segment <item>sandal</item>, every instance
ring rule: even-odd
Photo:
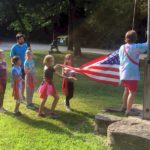
[[[46,116],[45,113],[38,113],[38,117],[45,117]]]

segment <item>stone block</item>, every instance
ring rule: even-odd
[[[95,133],[98,134],[107,135],[107,129],[109,125],[117,121],[119,121],[123,118],[120,117],[108,114],[98,113],[95,117]]]
[[[129,117],[117,122],[113,123],[108,127],[107,134],[108,138],[108,142],[112,148],[114,150],[150,150],[150,121],[143,120],[139,118]]]

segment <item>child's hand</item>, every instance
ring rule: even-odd
[[[77,80],[77,78],[73,77],[68,77],[69,80]]]
[[[57,63],[54,67],[55,70],[57,68],[61,65],[58,64]]]

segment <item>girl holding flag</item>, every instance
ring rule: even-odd
[[[72,99],[74,92],[74,84],[73,80],[67,78],[63,78],[62,87],[62,91],[64,92],[66,99],[65,97],[64,103],[67,111],[69,112],[71,111],[70,106],[70,100]],[[65,65],[73,67],[73,58],[72,54],[67,54],[64,59],[64,65]],[[73,77],[75,76],[75,72],[74,71],[69,69],[70,68],[65,67],[63,68],[62,69],[62,74],[68,77]]]
[[[57,73],[56,69],[59,65],[52,66],[54,65],[54,57],[51,55],[46,55],[43,61],[44,66],[45,64],[44,68],[43,81],[39,88],[39,94],[41,99],[41,103],[39,109],[38,116],[43,117],[45,117],[44,108],[45,103],[48,97],[48,95],[52,95],[54,99],[52,103],[52,104],[49,114],[50,116],[55,118],[56,117],[58,116],[56,112],[55,113],[55,109],[59,99],[59,97],[56,91],[55,87],[53,83],[53,75],[54,73],[60,77],[70,79],[75,79],[72,77],[68,77],[64,75],[61,75],[58,71]]]

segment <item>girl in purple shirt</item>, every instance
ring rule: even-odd
[[[0,112],[4,113],[5,112],[7,111],[3,108],[3,103],[4,97],[6,86],[7,75],[6,62],[4,60],[4,51],[0,49]]]

